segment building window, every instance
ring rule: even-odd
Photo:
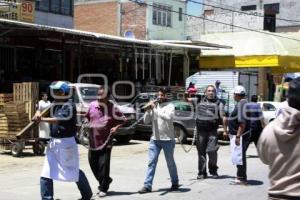
[[[183,11],[182,8],[179,8],[179,21],[183,21],[182,20]]]
[[[280,9],[280,5],[279,3],[275,3],[273,4],[265,4],[264,6],[264,10],[266,14],[279,14]]]
[[[204,10],[204,14],[205,16],[209,15],[213,15],[214,14],[214,10],[212,9],[208,10]]]
[[[49,4],[50,6],[49,1],[51,0],[44,0],[40,1],[36,1],[36,10],[44,11],[48,12],[49,10]]]
[[[73,0],[39,0],[41,1],[36,1],[36,10],[48,12],[65,15],[69,15],[72,16],[73,14]]]
[[[71,0],[61,0],[61,13],[67,15],[71,15],[72,13],[72,4]]]
[[[154,25],[157,25],[171,27],[172,21],[172,7],[170,6],[154,3],[153,6],[153,16],[152,21]]]
[[[256,10],[257,6],[256,8],[256,5],[249,5],[247,6],[241,6],[241,10],[243,11],[247,11]]]
[[[55,13],[59,13],[60,9],[60,0],[51,0],[51,12]]]

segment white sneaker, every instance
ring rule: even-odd
[[[98,194],[99,197],[105,197],[107,194],[108,193],[104,192],[100,191]]]

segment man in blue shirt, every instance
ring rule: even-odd
[[[250,137],[250,141],[249,145],[252,142],[254,142],[256,146],[260,135],[264,127],[265,126],[264,121],[262,110],[260,106],[257,102],[258,98],[257,95],[252,95],[251,98],[251,103],[248,103],[247,108],[249,114],[250,120],[250,131],[251,135]]]
[[[55,101],[51,104],[50,117],[42,117],[40,111],[36,112],[34,119],[39,122],[41,121],[50,123],[50,136],[51,138],[48,144],[45,160],[40,180],[41,198],[43,200],[53,200],[54,193],[53,190],[53,180],[72,182],[76,182],[82,196],[81,200],[90,200],[92,196],[92,192],[88,181],[84,173],[79,168],[79,157],[77,144],[75,140],[76,130],[76,109],[74,103],[69,99],[70,87],[66,82],[60,81],[56,82],[53,82],[50,86]]]

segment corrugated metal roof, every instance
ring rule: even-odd
[[[207,43],[207,45],[199,45],[181,44],[165,43],[161,41],[157,40],[151,40],[151,41],[136,39],[123,38],[123,37],[116,36],[104,34],[78,30],[74,29],[70,29],[57,27],[34,24],[23,22],[8,20],[4,19],[0,19],[0,24],[6,24],[24,27],[26,27],[39,30],[51,31],[64,33],[84,36],[89,37],[92,39],[104,39],[113,41],[126,43],[135,44],[147,45],[156,48],[156,47],[163,48],[161,47],[172,49],[176,49],[176,50],[180,49],[197,50],[219,50],[212,44],[210,47]]]

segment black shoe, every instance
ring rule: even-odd
[[[97,194],[99,194],[103,190],[100,185],[98,186],[98,191]],[[113,180],[112,178],[109,178],[109,181],[108,181],[108,187],[112,183]],[[100,183],[99,183],[100,184]],[[107,191],[106,191],[107,192]]]
[[[170,189],[172,191],[177,191],[179,189],[179,185],[177,184],[173,184]]]
[[[211,173],[212,177],[212,178],[217,179],[219,176],[217,172],[213,172],[215,173]]]
[[[141,188],[138,192],[138,193],[142,194],[151,192],[151,189],[145,187]]]
[[[207,177],[207,175],[205,174],[201,174],[197,176],[197,179],[206,179]]]

